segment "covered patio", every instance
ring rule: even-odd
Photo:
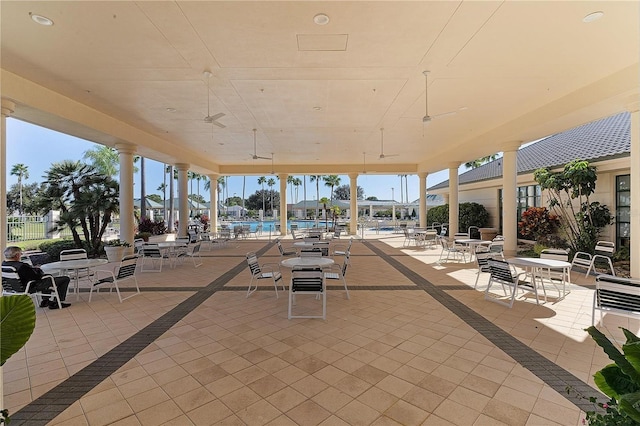
[[[518,299],[511,310],[484,300],[482,292],[486,285],[487,274],[480,278],[478,289],[474,290],[475,264],[437,263],[441,250],[429,248],[403,248],[401,235],[368,235],[353,244],[347,279],[352,298],[348,301],[341,286],[330,287],[326,320],[287,320],[287,293],[276,298],[270,282],[246,299],[246,290],[250,277],[243,255],[256,250],[262,262],[280,262],[279,252],[267,239],[234,241],[224,248],[203,253],[204,266],[195,269],[188,263],[160,274],[137,273],[142,294],[119,304],[116,295],[102,292],[89,303],[86,291],[71,308],[60,311],[38,309],[37,330],[28,345],[4,365],[5,401],[16,424],[141,424],[276,424],[426,424],[580,425],[585,411],[593,408],[585,398],[599,393],[593,389],[592,374],[608,362],[604,354],[582,329],[590,325],[594,279],[575,271],[567,298],[536,305],[532,299]],[[597,326],[612,338],[622,339],[619,325],[638,332],[640,322],[608,314]],[[290,277],[283,267],[285,283]]]

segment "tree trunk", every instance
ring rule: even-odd
[[[140,221],[143,221],[146,217],[146,199],[145,176],[145,158],[140,156],[140,186],[141,184],[140,191],[141,196],[140,199],[140,209],[141,207]]]

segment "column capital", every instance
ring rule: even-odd
[[[452,161],[448,163],[448,168],[451,169],[458,169],[462,163],[463,162],[457,161]]]
[[[207,175],[212,181],[217,181],[217,180],[220,176],[220,174],[216,173],[212,173]]]
[[[287,179],[289,175],[286,173],[278,173],[277,175],[281,181],[286,181],[286,179]]]
[[[357,179],[359,175],[358,173],[349,173],[348,176],[351,179]]]
[[[173,166],[179,171],[188,171],[190,167],[190,164],[186,163],[177,163]]]
[[[504,151],[517,151],[520,147],[522,145],[522,141],[516,140],[514,141],[509,141],[501,143],[500,146],[503,150]]]
[[[427,178],[429,173],[427,172],[418,172],[417,174],[420,179],[425,179]]]
[[[117,153],[126,154],[133,154],[136,152],[136,148],[134,145],[123,143],[115,143],[115,149],[119,152]]]
[[[2,99],[1,102],[1,114],[4,116],[8,117],[12,115],[14,113],[16,106],[14,102],[9,100],[10,99]]]

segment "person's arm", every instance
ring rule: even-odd
[[[35,268],[25,263],[23,263],[17,271],[20,278],[24,285],[31,280],[37,280],[43,277],[43,272],[39,268]]]

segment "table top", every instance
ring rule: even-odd
[[[299,242],[294,242],[293,245],[297,247],[313,247],[316,242],[313,242],[301,241]]]
[[[515,258],[508,258],[507,261],[508,263],[516,266],[527,267],[558,268],[567,268],[571,267],[571,263],[564,261],[557,260],[553,259],[531,258],[513,257]]]
[[[316,266],[327,266],[335,263],[333,259],[325,257],[299,257],[295,258],[291,258],[281,261],[281,265],[288,268],[292,268],[298,266],[307,266],[311,267]]]
[[[468,244],[489,244],[493,242],[491,240],[471,239],[455,239],[456,244],[457,243]]]
[[[159,248],[163,248],[179,246],[186,246],[189,244],[185,241],[164,241],[166,242],[161,242],[157,243],[157,244]]]
[[[50,270],[71,269],[79,269],[93,267],[103,265],[108,263],[108,259],[78,259],[74,260],[71,260],[54,262],[45,264],[40,267],[44,271]]]

